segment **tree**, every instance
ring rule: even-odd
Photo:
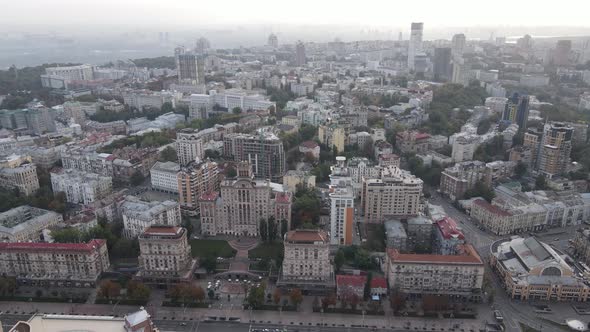
[[[519,161],[515,168],[515,174],[516,178],[520,178],[519,179],[526,174],[527,170],[527,165]]]
[[[108,299],[112,299],[118,297],[120,294],[121,289],[121,285],[118,283],[114,282],[110,280],[105,280],[100,283],[100,284],[98,292],[99,297],[102,297]]]
[[[51,231],[51,236],[55,242],[60,243],[80,243],[82,240],[82,233],[77,228],[71,227],[68,227],[57,230]]]
[[[336,272],[339,272],[341,268],[345,261],[344,253],[342,250],[338,250],[335,256],[334,261],[335,268]]]
[[[175,149],[169,146],[162,150],[159,157],[159,159],[160,161],[165,162],[176,162],[177,160],[177,154]]]
[[[130,177],[130,182],[133,186],[137,186],[141,184],[144,180],[145,179],[141,172],[137,171]]]
[[[269,237],[268,228],[269,228],[268,225],[267,221],[263,219],[262,218],[259,222],[259,230],[260,236],[263,242],[267,242]]]
[[[280,288],[275,288],[274,292],[273,293],[273,302],[277,305],[279,304],[282,296],[282,292]]]
[[[15,291],[17,287],[16,279],[17,278],[4,276],[5,277],[0,277],[0,294],[3,296],[13,296]]]
[[[370,271],[367,276],[366,281],[363,292],[363,297],[365,301],[369,299],[371,295],[371,290],[372,274]]]
[[[210,273],[215,272],[216,268],[217,262],[216,258],[212,256],[208,256],[203,258],[200,260],[200,266],[206,269],[207,273]]]
[[[137,281],[132,280],[128,282],[127,286],[127,290],[128,296],[134,299],[141,300],[148,300],[151,294],[151,290],[149,287],[142,283]]]
[[[277,223],[274,217],[275,216],[270,216],[267,221],[268,228],[267,232],[268,232],[267,236],[268,238],[268,242],[274,242],[277,236],[278,231],[277,228]]]
[[[545,175],[543,174],[539,174],[541,175],[538,175],[535,181],[535,189],[538,190],[543,190],[547,189],[547,185]]]
[[[305,141],[312,140],[315,136],[317,132],[317,127],[307,124],[302,124],[300,128],[298,134],[299,132],[300,141]]]
[[[322,297],[321,304],[324,311],[330,307],[336,305],[337,299],[336,300],[336,295],[333,293],[332,293],[327,296],[323,298]]]
[[[232,109],[232,113],[238,115],[236,114],[240,114],[242,113],[242,109],[239,107],[235,107]]]
[[[225,169],[225,173],[226,177],[231,178],[235,178],[237,176],[237,172],[235,168],[231,166],[229,166]]]
[[[399,312],[405,305],[405,301],[406,303],[405,296],[401,293],[396,291],[395,295],[394,295],[390,297],[390,301],[391,307],[394,312]]]
[[[191,300],[192,299],[198,303],[202,302],[205,298],[205,292],[201,286],[198,286],[190,285],[189,292]]]
[[[291,290],[289,295],[291,302],[296,306],[294,307],[298,307],[301,302],[302,302],[303,298],[303,296],[301,291],[299,288],[295,288]]]
[[[251,307],[255,309],[258,308],[264,304],[265,289],[265,285],[261,284],[260,286],[251,287],[246,298],[246,303]]]
[[[208,296],[210,300],[213,300],[215,297],[215,293],[213,289],[209,289],[208,292]]]
[[[284,239],[285,234],[289,231],[288,226],[288,224],[287,220],[283,219],[281,221],[281,240]]]

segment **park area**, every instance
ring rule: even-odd
[[[196,239],[195,239],[190,240],[191,249],[191,253],[193,257],[215,257],[230,258],[236,256],[236,250],[229,245],[227,241],[223,240]]]

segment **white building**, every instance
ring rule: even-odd
[[[54,226],[63,221],[63,217],[59,214],[54,212],[25,205],[0,213],[0,240],[10,242],[20,242],[39,241],[42,235],[42,231],[50,227]]]
[[[333,282],[334,276],[334,272],[330,260],[330,242],[326,232],[319,230],[295,230],[286,232],[284,242],[284,258],[281,273],[281,283],[289,282],[306,283],[310,282],[325,283]]]
[[[354,216],[354,194],[352,187],[343,187],[331,187],[329,196],[330,200],[330,243],[333,245],[348,245],[352,244],[352,240]]]
[[[203,141],[198,133],[190,130],[185,131],[181,131],[177,132],[176,148],[179,164],[184,166],[197,159],[201,160],[204,156]]]
[[[88,204],[105,197],[112,191],[112,178],[109,176],[103,176],[98,174],[75,170],[76,169],[62,169],[50,173],[53,192],[65,192],[67,202],[73,203]]]
[[[92,65],[85,64],[83,65],[72,66],[60,67],[49,67],[45,69],[46,75],[60,77],[64,78],[67,82],[80,80],[78,81],[93,80],[94,78],[94,69]]]
[[[152,189],[165,192],[177,194],[178,192],[178,185],[177,174],[180,170],[180,164],[173,162],[157,162],[151,167],[150,173]]]
[[[508,102],[508,99],[504,97],[487,97],[485,101],[485,106],[490,108],[494,113],[502,115],[504,111]]]
[[[452,152],[451,157],[453,162],[460,162],[472,160],[476,149],[478,145],[479,141],[477,139],[473,139],[461,136],[453,141],[452,148]]]
[[[124,228],[124,236],[128,238],[135,238],[144,232],[146,228],[155,225],[180,226],[181,222],[180,206],[176,201],[165,201],[161,202],[157,201],[147,202],[133,196],[127,196],[121,206]]]

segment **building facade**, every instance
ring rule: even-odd
[[[199,213],[199,199],[202,194],[219,190],[219,173],[217,163],[208,160],[203,162],[193,162],[184,167],[181,167],[180,171],[177,174],[177,190],[179,194],[179,203],[184,214],[195,215]]]
[[[269,132],[261,132],[255,135],[241,134],[232,134],[224,136],[224,156],[232,159],[236,161],[248,162],[252,165],[255,178],[268,179],[273,182],[281,182],[286,170],[285,154],[282,141],[275,135]]]
[[[109,176],[103,176],[95,173],[91,173],[69,169],[59,169],[50,173],[53,192],[64,192],[66,196],[66,200],[71,203],[88,204],[106,197],[112,190],[112,178]]]
[[[121,205],[121,209],[124,227],[123,234],[126,238],[135,238],[142,234],[147,228],[153,225],[159,225],[178,226],[182,223],[179,204],[173,201],[165,201],[161,202],[157,201],[147,202],[133,196],[127,196]]]
[[[156,162],[152,167],[150,171],[150,177],[152,189],[168,193],[178,194],[178,185],[177,174],[180,170],[179,164],[174,162]]]
[[[50,211],[25,205],[0,213],[0,240],[10,242],[36,242],[41,240],[42,236],[42,231],[58,224],[64,220],[61,214]]]
[[[308,283],[315,284],[333,284],[334,276],[333,268],[330,262],[329,238],[326,232],[319,230],[295,230],[286,232],[284,242],[284,258],[281,273],[282,283],[289,283],[304,284]]]

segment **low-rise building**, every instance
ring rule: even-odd
[[[127,196],[121,206],[124,228],[123,233],[126,238],[135,238],[142,234],[147,228],[153,225],[158,225],[179,226],[181,222],[180,208],[178,203],[174,201],[165,201],[161,202],[157,201],[147,202],[133,196]]]
[[[423,133],[416,131],[405,131],[397,134],[396,140],[396,144],[399,149],[404,153],[421,153],[425,152],[430,149],[430,140],[431,136],[429,134]]]
[[[311,156],[316,160],[319,160],[320,154],[320,146],[314,141],[305,141],[299,145],[299,152],[306,156],[309,154]]]
[[[25,205],[0,213],[0,240],[10,242],[36,242],[41,240],[42,235],[42,231],[58,224],[64,220],[60,214],[50,211]]]
[[[64,192],[66,196],[66,201],[70,203],[89,204],[105,197],[112,191],[112,178],[109,176],[104,176],[94,173],[85,172],[72,169],[58,169],[51,172],[51,181],[53,192]]]
[[[136,277],[149,284],[162,285],[168,285],[181,282],[189,282],[193,277],[193,272],[196,266],[196,262],[191,255],[191,249],[188,243],[187,236],[187,229],[175,226],[164,226],[154,225],[147,228],[139,237],[140,254],[139,259],[139,270]]]
[[[461,199],[467,190],[474,188],[477,183],[478,182],[483,180],[485,175],[485,163],[480,161],[469,161],[467,162],[458,163],[451,167],[446,168],[441,174],[440,187],[440,191],[444,194],[449,196],[453,200]]]
[[[531,231],[538,231],[543,229],[546,225],[547,209],[538,204],[534,203],[506,209],[497,205],[501,202],[496,202],[496,204],[491,204],[482,199],[474,199],[471,207],[470,214],[473,218],[479,222],[489,231],[497,235],[503,235]]]
[[[101,273],[107,270],[110,266],[106,242],[102,239],[97,239],[84,243],[32,243],[28,242],[8,243],[0,243],[0,268],[6,276],[15,276],[19,284],[30,286],[79,287],[94,287],[97,280]]]
[[[166,192],[167,193],[178,194],[178,183],[177,174],[180,170],[180,164],[173,162],[156,162],[152,167],[150,171],[150,176],[152,189],[158,191]]]
[[[26,196],[32,195],[34,193],[39,189],[39,184],[36,167],[34,164],[27,163],[14,167],[4,167],[0,168],[0,187],[2,187],[9,190],[14,188],[18,189],[20,193]]]
[[[408,251],[408,236],[403,224],[400,220],[394,219],[384,221],[386,241],[386,248],[394,248],[403,253]]]
[[[310,172],[292,170],[288,170],[283,179],[283,184],[286,190],[295,194],[299,185],[305,188],[311,189],[315,188],[316,184],[316,176],[311,174]]]
[[[461,245],[465,244],[465,236],[455,221],[451,217],[446,217],[435,222],[434,234],[436,253],[443,255],[452,255],[456,254]]]
[[[524,238],[516,237],[509,240],[494,243],[491,248],[490,264],[498,275],[507,293],[510,298],[522,301],[576,301],[583,302],[587,301],[590,294],[590,288],[583,279],[576,275],[575,268],[569,264],[550,246],[532,237]]]
[[[463,245],[459,250],[457,255],[415,254],[404,254],[395,249],[388,249],[386,254],[385,269],[390,289],[395,289],[400,293],[417,296],[432,295],[445,295],[463,298],[473,301],[481,301],[484,273],[484,263],[474,248],[470,245]]]

